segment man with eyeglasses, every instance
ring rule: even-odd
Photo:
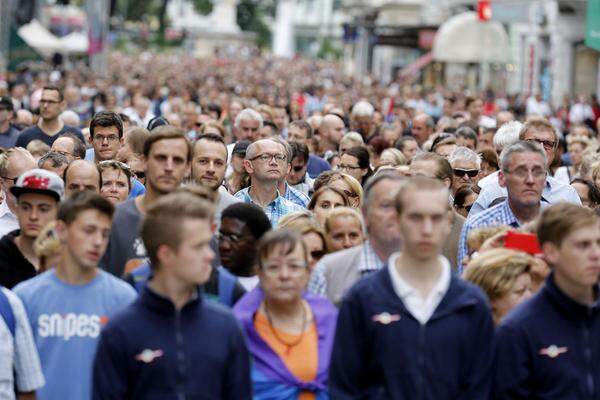
[[[450,155],[448,159],[452,167],[453,173],[451,191],[453,196],[462,185],[477,184],[477,178],[479,174],[481,166],[481,159],[479,155],[469,148],[462,146],[460,146],[455,148],[453,152]]]
[[[257,141],[248,146],[244,162],[244,166],[251,179],[251,186],[241,190],[234,196],[247,203],[253,203],[261,207],[271,222],[272,226],[276,226],[280,218],[291,212],[304,210],[303,207],[288,200],[281,195],[278,189],[278,183],[284,175],[282,166],[287,165],[288,159],[288,155],[285,146],[282,144],[270,139],[266,139]]]
[[[7,97],[0,97],[0,147],[6,149],[14,147],[19,135],[19,130],[12,125],[12,121],[14,117],[14,107],[11,98]]]
[[[281,177],[277,184],[277,189],[282,196],[287,200],[307,209],[310,199],[308,195],[294,188],[288,183],[287,178],[291,170],[291,163],[294,155],[292,148],[288,142],[279,137],[273,137],[272,140],[283,145],[286,151],[287,156],[286,163],[280,164],[281,172]]]
[[[531,118],[524,124],[519,133],[519,140],[534,142],[542,146],[546,155],[547,165],[548,167],[554,159],[559,138],[555,128],[550,122],[545,119],[539,118]],[[475,215],[490,207],[490,204],[496,200],[507,196],[506,188],[502,187],[499,183],[499,172],[494,172],[479,183],[482,187],[480,193],[476,201],[472,206],[469,216]],[[579,205],[581,205],[580,199],[574,188],[567,184],[562,183],[554,178],[546,174],[546,181],[542,193],[542,202],[553,204],[563,201]]]
[[[90,137],[92,144],[92,149],[89,149],[85,159],[91,160],[93,155],[93,160],[96,164],[101,161],[115,159],[120,148],[123,142],[123,124],[121,119],[117,113],[110,111],[101,111],[94,115],[90,123]]]
[[[86,159],[86,149],[85,145],[79,138],[74,135],[70,133],[66,133],[60,137],[55,140],[51,147],[52,151],[63,155],[71,162],[77,159]]]
[[[34,140],[40,140],[51,147],[56,139],[65,133],[70,132],[77,136],[84,143],[84,138],[81,132],[78,128],[65,125],[59,116],[63,110],[64,102],[62,91],[57,86],[46,86],[42,89],[40,103],[40,116],[37,125],[33,126],[22,131],[17,139],[15,146],[18,147],[26,148],[29,143]]]
[[[546,167],[547,163],[546,154],[538,143],[528,141],[520,141],[502,150],[500,158],[500,165],[501,169],[498,175],[499,184],[507,190],[507,199],[496,205],[476,215],[470,215],[464,225],[461,233],[457,258],[459,271],[463,269],[463,262],[468,255],[467,240],[469,233],[474,229],[491,226],[506,225],[517,228],[528,222],[532,221],[540,214],[542,194],[546,181]]]

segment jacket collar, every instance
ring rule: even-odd
[[[145,284],[140,294],[139,300],[142,305],[152,310],[165,315],[175,315],[176,311],[175,306],[172,301],[158,294],[150,288],[148,284]],[[197,295],[193,298],[181,309],[181,314],[190,310],[198,308],[202,303],[201,289],[199,287],[198,290]]]
[[[541,290],[541,295],[546,296],[562,315],[570,319],[575,319],[588,318],[600,312],[600,297],[597,297],[595,303],[589,306],[578,302],[572,299],[568,296],[556,285],[553,272],[547,279],[544,286]]]

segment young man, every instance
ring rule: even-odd
[[[59,88],[55,86],[47,86],[42,89],[40,103],[40,117],[37,125],[28,128],[21,132],[17,139],[15,146],[25,148],[32,140],[40,140],[50,146],[52,146],[53,142],[64,133],[70,132],[74,134],[83,142],[85,142],[84,138],[81,132],[78,128],[68,126],[63,123],[60,116],[64,106],[63,94]]]
[[[600,277],[600,222],[592,210],[566,203],[560,203],[542,211],[537,230],[537,234],[545,258],[553,269],[544,286],[536,295],[513,310],[501,324],[497,332],[497,363],[495,380],[494,399],[587,399],[598,398],[600,383],[598,368],[600,361],[600,348],[597,344],[597,339],[600,335],[600,308],[598,300],[598,281]]]
[[[39,351],[44,375],[47,383],[38,393],[39,399],[89,399],[91,395],[91,368],[101,328],[115,312],[132,302],[136,292],[126,283],[97,268],[98,263],[107,245],[113,211],[112,204],[96,193],[85,191],[76,193],[64,201],[59,208],[56,232],[63,248],[61,261],[54,268],[19,285],[14,290],[24,303]]]
[[[403,242],[403,251],[392,255],[383,269],[359,281],[346,296],[340,309],[330,368],[330,397],[337,400],[365,398],[406,399],[489,399],[491,385],[493,323],[487,300],[481,290],[452,274],[449,262],[440,253],[445,237],[449,233],[451,213],[447,189],[442,182],[427,177],[414,177],[401,187],[395,199],[398,224]]]
[[[93,147],[86,152],[86,160],[94,161],[96,164],[102,161],[115,159],[123,143],[123,123],[118,113],[110,111],[102,111],[95,114],[90,123],[90,137]]]
[[[199,293],[199,286],[208,279],[214,254],[210,247],[211,236],[212,205],[190,193],[172,193],[159,199],[146,209],[146,215],[141,228],[141,234],[150,259],[153,276],[137,301],[111,320],[102,332],[93,371],[94,387],[94,399],[140,399],[152,397],[171,398],[194,398],[243,400],[251,398],[251,390],[249,364],[250,358],[240,329],[233,315],[223,308],[205,300]]]
[[[179,187],[189,168],[192,155],[192,148],[182,131],[171,126],[161,126],[155,129],[144,145],[144,159],[147,193],[119,204],[116,210],[109,245],[103,260],[102,264],[106,270],[119,277],[141,265],[146,259],[146,252],[139,234],[139,226],[147,208],[160,197],[173,191]]]
[[[11,288],[20,282],[35,276],[39,267],[39,261],[34,251],[34,241],[45,226],[56,219],[60,200],[64,194],[64,188],[62,180],[52,172],[40,169],[33,169],[22,174],[18,179],[15,185],[10,188],[11,193],[17,200],[16,215],[19,222],[19,229],[9,233],[0,240],[0,285]]]

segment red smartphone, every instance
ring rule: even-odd
[[[539,243],[535,234],[528,233],[524,233],[513,231],[509,231],[506,236],[504,246],[505,248],[519,250],[527,253],[533,255],[542,253]]]

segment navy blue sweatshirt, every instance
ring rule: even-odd
[[[553,274],[547,280],[545,286],[532,298],[520,305],[509,314],[498,328],[497,337],[497,367],[495,376],[494,399],[600,399],[600,305],[587,306],[576,302],[565,295],[555,284]]]
[[[487,299],[480,289],[453,274],[447,292],[427,323],[423,325],[412,316],[394,290],[387,266],[376,273],[361,280],[351,289],[341,305],[330,367],[330,397],[335,400],[356,399],[408,399],[412,400],[429,399],[433,400],[456,399],[489,399],[492,380],[493,342],[494,327]]]
[[[223,399],[240,400],[251,399],[251,388],[249,362],[250,358],[241,329],[232,313],[222,306],[202,299],[200,295],[177,312],[170,301],[154,293],[146,286],[134,303],[112,318],[102,331],[93,368],[93,399],[141,399],[149,398],[172,399]]]

